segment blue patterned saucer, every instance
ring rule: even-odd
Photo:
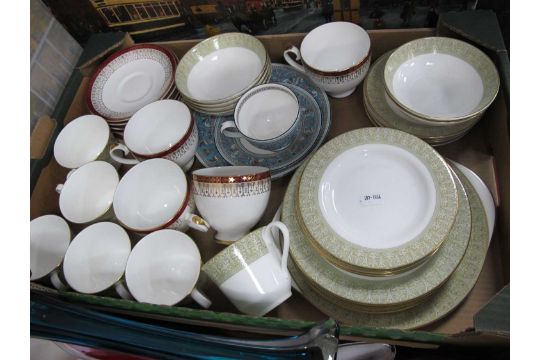
[[[270,152],[253,147],[247,142],[225,137],[219,131],[219,127],[223,121],[231,120],[232,116],[224,117],[207,115],[193,111],[193,115],[196,121],[199,133],[199,144],[196,155],[198,160],[206,167],[237,165],[256,165],[270,168],[272,179],[277,179],[288,174],[301,164],[304,159],[321,145],[329,131],[331,120],[330,104],[326,93],[316,85],[304,74],[287,65],[279,64],[272,64],[272,75],[270,82],[288,86],[299,98],[303,107],[309,110],[303,125],[305,127],[302,134],[287,148],[278,152]]]
[[[321,128],[321,114],[318,106],[316,102],[305,90],[293,85],[285,84],[297,97],[300,107],[300,114],[299,133],[293,141],[283,149],[275,152],[267,151],[251,146],[246,140],[242,141],[238,138],[227,137],[220,132],[221,124],[226,121],[235,119],[231,116],[223,116],[216,120],[215,133],[214,138],[218,150],[226,161],[232,165],[242,166],[240,165],[261,166],[269,168],[273,177],[278,174],[289,168],[307,156],[307,152],[311,149],[316,140]]]

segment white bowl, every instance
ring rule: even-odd
[[[177,66],[176,75],[176,85],[184,97],[194,102],[215,103],[224,102],[241,94],[256,84],[265,69],[267,61],[267,54],[266,50],[260,41],[252,36],[240,33],[226,33],[209,38],[197,44],[184,55]]]
[[[394,101],[411,115],[433,121],[449,122],[454,121],[466,121],[470,118],[483,113],[496,97],[499,87],[499,77],[495,66],[488,56],[475,47],[459,40],[442,37],[429,37],[408,42],[395,50],[386,62],[384,73],[385,85],[387,92]]]

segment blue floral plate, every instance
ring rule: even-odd
[[[253,147],[246,141],[224,137],[219,131],[221,123],[228,120],[232,120],[233,116],[212,116],[193,111],[193,115],[196,121],[199,133],[199,144],[196,155],[198,160],[206,167],[237,165],[253,165],[269,167],[273,179],[278,179],[288,174],[298,167],[304,159],[321,145],[329,131],[331,120],[330,104],[326,93],[316,85],[304,74],[287,65],[273,63],[270,83],[278,83],[289,87],[298,97],[302,107],[306,112],[302,120],[303,132],[286,148],[278,152],[270,152]]]

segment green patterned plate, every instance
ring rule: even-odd
[[[428,295],[446,281],[457,267],[463,256],[468,244],[471,228],[471,216],[468,199],[461,182],[457,181],[459,198],[459,211],[454,225],[447,239],[436,253],[427,262],[408,274],[390,279],[368,280],[343,271],[325,261],[311,245],[301,228],[295,209],[295,197],[304,165],[294,175],[290,182],[283,201],[282,220],[290,230],[290,254],[298,268],[306,279],[322,290],[341,300],[352,303],[353,306],[363,304],[380,307],[388,307],[415,301],[419,298]]]
[[[442,157],[427,143],[416,137],[401,131],[385,128],[364,128],[345,133],[331,140],[315,153],[308,163],[300,181],[298,204],[302,220],[310,235],[309,239],[324,254],[325,258],[341,268],[359,274],[376,275],[395,274],[430,256],[440,247],[452,228],[458,209],[458,198],[456,186],[450,169]],[[413,167],[405,178],[398,178],[393,168],[402,164]],[[375,190],[380,193],[378,202],[362,203],[366,197],[362,193],[372,194]],[[337,168],[338,174],[334,179],[323,181],[328,170]],[[321,207],[328,206],[330,201],[332,214],[324,216]],[[386,227],[375,225],[363,217],[373,214],[372,218]],[[385,164],[377,163],[380,152],[384,156]],[[380,246],[376,244],[378,240],[387,242]],[[423,202],[417,203],[416,196],[420,196]],[[386,179],[382,185],[377,181],[382,178]],[[376,177],[370,177],[372,171],[376,171]],[[401,235],[403,230],[407,231],[407,237]],[[345,165],[352,172],[344,172]],[[345,223],[345,229],[337,227]],[[334,219],[345,219],[340,223]],[[399,221],[399,225],[394,225],[393,221]],[[330,223],[333,215],[335,224]],[[362,244],[375,244],[368,247]],[[408,217],[410,211],[414,216]],[[361,186],[356,184],[363,181]]]
[[[462,302],[473,288],[481,272],[488,249],[489,241],[487,218],[479,196],[466,178],[459,170],[455,170],[463,185],[469,198],[472,220],[471,234],[469,244],[462,260],[457,268],[445,284],[433,294],[431,298],[413,308],[398,312],[386,314],[372,314],[356,311],[347,310],[340,306],[323,298],[309,286],[307,281],[294,264],[290,257],[289,262],[289,270],[303,296],[322,312],[335,319],[349,325],[403,329],[410,329],[425,326],[447,315]]]

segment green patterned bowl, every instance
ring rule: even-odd
[[[211,37],[197,44],[184,55],[178,64],[175,77],[176,85],[183,97],[194,103],[213,105],[218,105],[238,97],[250,88],[254,86],[260,81],[268,66],[266,49],[260,41],[253,36],[241,33],[227,33]]]
[[[494,100],[499,90],[499,77],[495,66],[488,56],[474,46],[459,40],[442,37],[428,37],[409,42],[396,49],[387,60],[384,71],[384,84],[389,98],[415,121],[434,124],[440,123],[467,122],[481,115]]]

